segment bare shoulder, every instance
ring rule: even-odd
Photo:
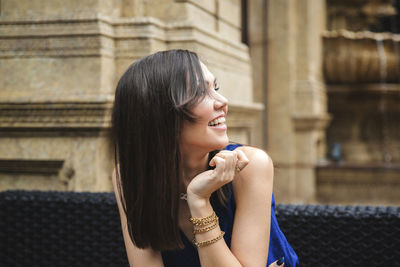
[[[264,150],[257,148],[249,146],[244,146],[242,147],[236,148],[240,150],[248,157],[249,162],[235,177],[232,183],[236,201],[243,203],[247,203],[246,199],[250,199],[254,198],[254,195],[265,195],[266,192],[272,192],[273,183],[274,171],[273,163],[271,158]]]
[[[237,174],[232,182],[235,198],[239,214],[241,210],[246,210],[250,207],[260,207],[261,211],[264,207],[268,206],[271,200],[273,184],[274,170],[273,163],[270,156],[265,151],[261,149],[249,146],[244,146],[236,149],[241,150],[248,158],[249,162],[247,166],[245,167]]]
[[[255,147],[247,146],[243,146],[236,149],[242,150],[249,160],[249,164],[242,170],[241,175],[245,175],[249,173],[258,172],[269,172],[273,171],[273,162],[270,156],[263,150]]]

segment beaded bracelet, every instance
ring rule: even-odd
[[[218,241],[224,236],[225,232],[223,231],[221,231],[220,235],[210,240],[209,240],[198,242],[194,239],[192,240],[194,241],[192,241],[194,245],[198,248],[207,246],[217,242]]]
[[[191,217],[189,220],[196,226],[205,226],[213,222],[218,218],[215,213],[214,211],[210,216],[205,217],[201,218],[195,218]]]

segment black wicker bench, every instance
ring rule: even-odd
[[[0,193],[0,266],[128,266],[115,199],[113,193],[83,193],[61,192],[19,191],[6,191]],[[381,207],[302,205],[278,205],[276,212],[281,228],[299,256],[302,266],[400,266],[400,207]]]

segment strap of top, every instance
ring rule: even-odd
[[[224,149],[224,150],[228,150],[232,151],[236,149],[238,147],[242,146],[242,144],[238,144],[236,143],[234,144],[228,144]]]

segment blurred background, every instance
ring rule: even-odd
[[[114,164],[113,148],[109,142],[110,116],[116,84],[120,76],[133,61],[157,51],[181,48],[197,52],[219,81],[221,93],[229,99],[228,132],[231,140],[265,149],[273,159],[275,166],[274,193],[279,203],[308,203],[400,205],[400,0],[135,0],[0,0],[0,190],[7,190],[112,191],[111,175]]]

